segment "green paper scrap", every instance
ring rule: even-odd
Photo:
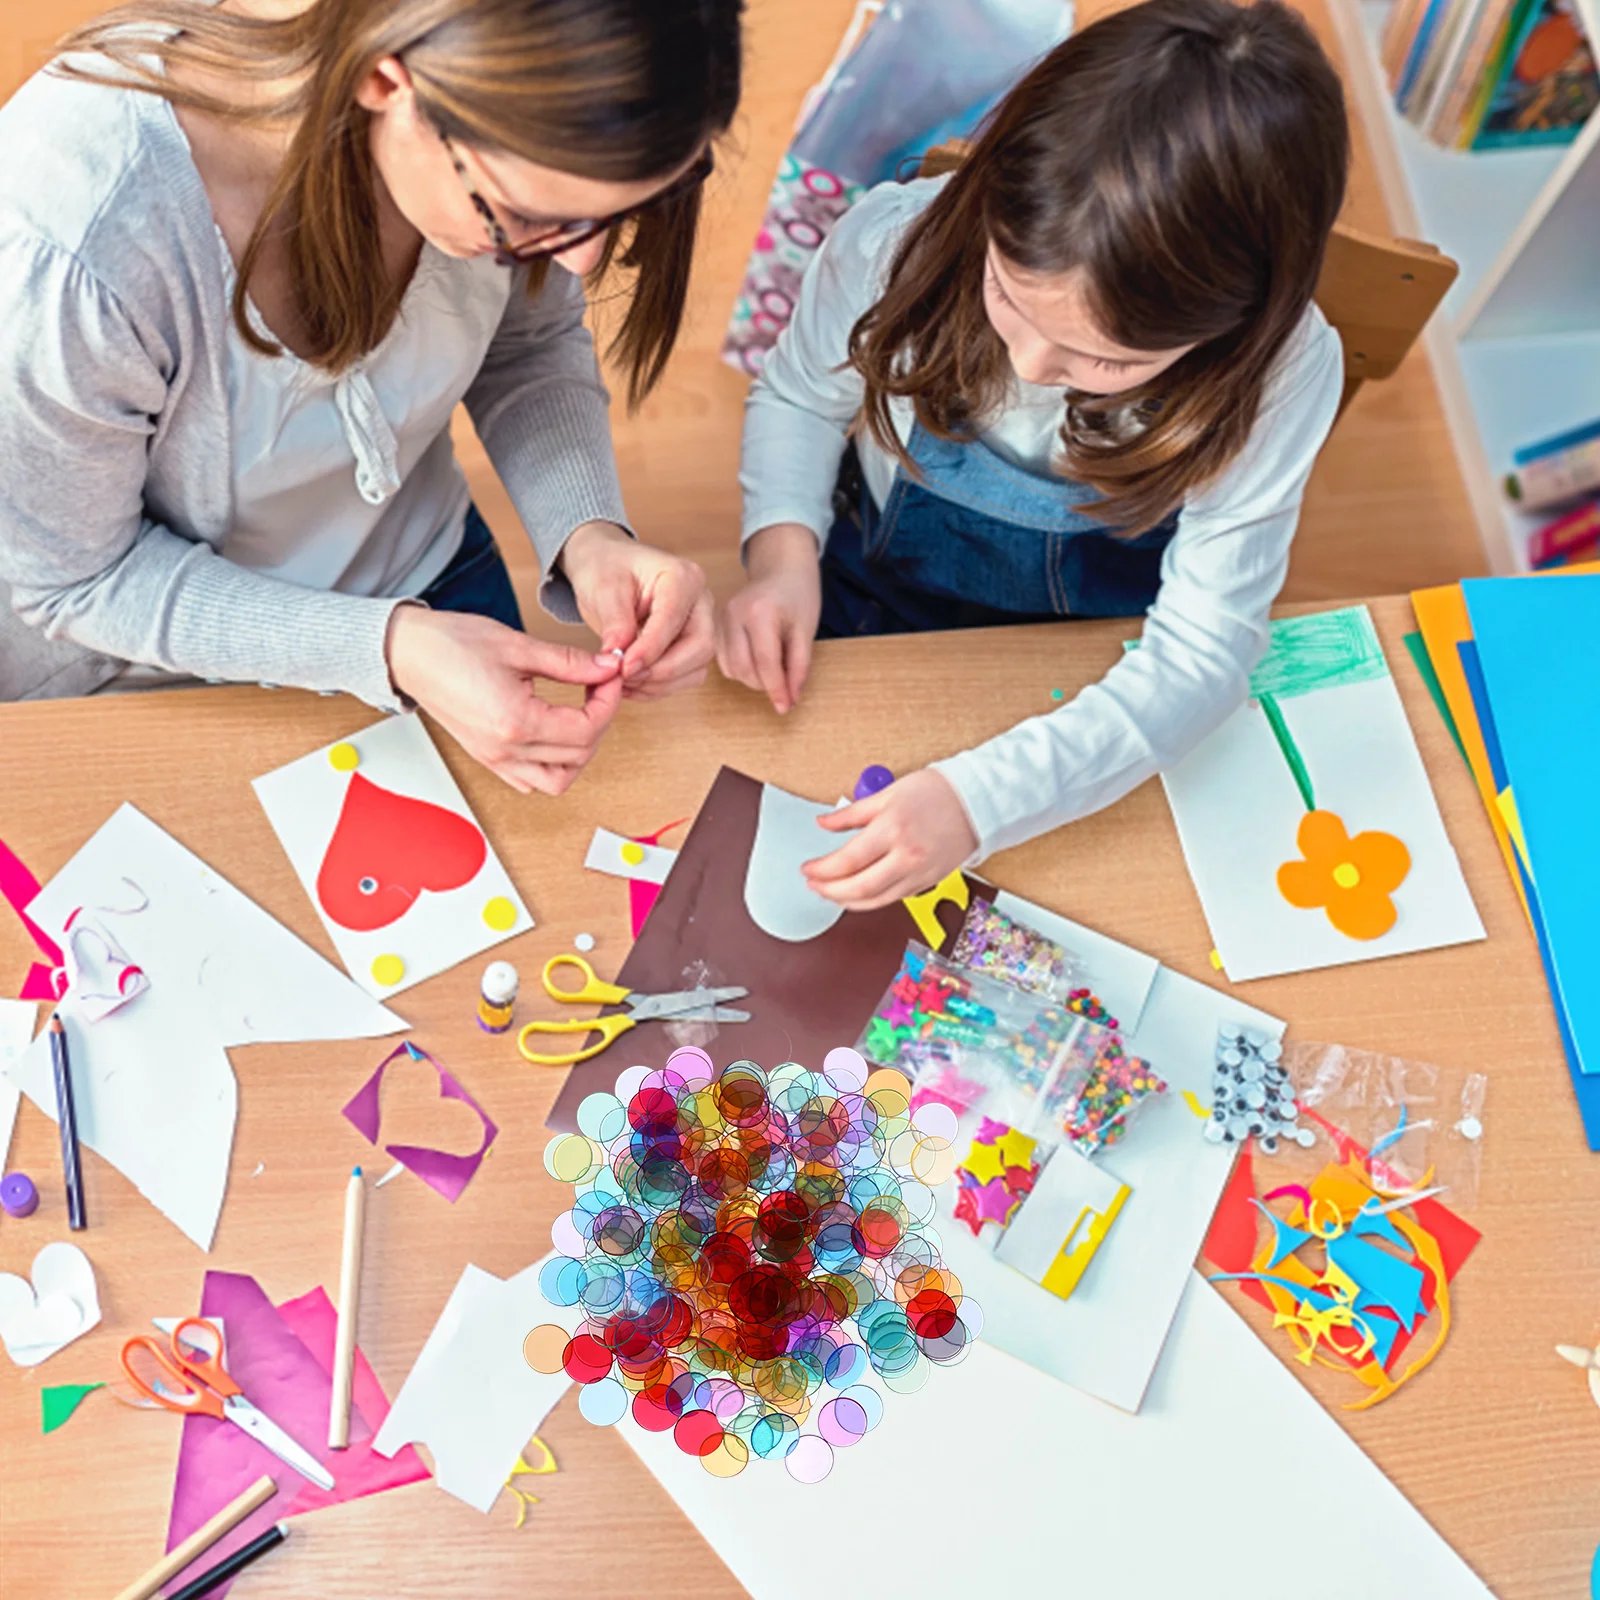
[[[1463,760],[1467,760],[1465,749],[1455,720],[1420,632],[1416,631],[1404,635],[1403,641],[1424,684]]]
[[[1367,607],[1361,606],[1280,619],[1271,623],[1269,648],[1250,677],[1250,695],[1257,700],[1269,694],[1280,700],[1318,690],[1378,680],[1389,674],[1389,669]],[[1139,648],[1139,640],[1124,641],[1125,652]]]
[[[42,1420],[42,1432],[47,1435],[62,1426],[76,1411],[88,1394],[106,1385],[101,1382],[87,1384],[73,1384],[42,1388],[40,1392]]]
[[[1307,767],[1289,730],[1283,714],[1272,692],[1263,692],[1258,699],[1267,718],[1280,749],[1290,769],[1308,812],[1316,810],[1313,788]]]

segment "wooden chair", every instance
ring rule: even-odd
[[[1384,238],[1338,224],[1331,235],[1314,298],[1340,337],[1344,354],[1345,379],[1340,408],[1341,416],[1365,381],[1388,378],[1404,360],[1458,274],[1458,264],[1431,245],[1418,241]],[[959,140],[930,149],[922,160],[918,175],[935,178],[958,168],[969,147]]]

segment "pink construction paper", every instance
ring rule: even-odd
[[[31,967],[21,989],[20,999],[52,1002],[60,998],[63,990],[56,985],[55,976],[63,967],[62,951],[25,912],[40,892],[39,882],[16,855],[0,840],[0,894],[9,904],[46,960]]]
[[[415,1482],[430,1475],[410,1446],[390,1460],[372,1454],[371,1442],[388,1411],[388,1403],[365,1358],[357,1351],[349,1449],[337,1452],[326,1447],[336,1313],[321,1288],[275,1309],[254,1279],[247,1275],[207,1272],[200,1315],[220,1317],[227,1327],[227,1367],[248,1398],[328,1468],[337,1483],[331,1494],[316,1487],[231,1423],[203,1416],[185,1417],[166,1547],[171,1549],[265,1473],[278,1484],[278,1493],[200,1558],[197,1567],[212,1565],[283,1518]]]
[[[631,933],[634,939],[638,939],[648,917],[661,893],[662,885],[640,880],[629,879]],[[682,825],[686,819],[681,819],[648,835],[635,837],[634,842],[651,846],[659,846],[661,838],[667,833]]]
[[[405,1042],[388,1055],[343,1110],[343,1114],[371,1144],[377,1145],[381,1120],[381,1084],[390,1064],[403,1055],[430,1063],[438,1073],[440,1098],[462,1101],[478,1115],[485,1131],[482,1144],[475,1154],[457,1155],[426,1147],[387,1145],[385,1151],[453,1204],[479,1168],[485,1154],[499,1132],[495,1124],[457,1079],[430,1055]]]

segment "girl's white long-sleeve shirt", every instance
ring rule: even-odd
[[[1306,482],[1340,405],[1344,369],[1339,339],[1313,304],[1290,338],[1274,370],[1246,447],[1220,476],[1185,502],[1162,560],[1159,592],[1144,621],[1141,644],[1059,710],[1027,720],[982,744],[933,763],[955,787],[981,844],[975,860],[1107,806],[1186,754],[1245,700],[1250,672],[1266,648],[1270,607],[1282,586]],[[745,538],[778,523],[801,523],[825,541],[832,522],[832,493],[849,428],[863,404],[863,383],[846,359],[853,324],[879,299],[899,242],[947,179],[876,188],[841,220],[806,274],[797,307],[747,402],[741,467]],[[1057,454],[1065,402],[1061,392],[1016,383],[1011,401],[982,432],[984,442],[1018,467],[1045,476]],[[867,487],[881,507],[894,477],[895,460],[866,437],[857,440]],[[902,439],[909,439],[914,418],[909,402],[895,402],[894,417]]]

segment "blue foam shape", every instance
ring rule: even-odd
[[[1259,1199],[1252,1197],[1252,1201],[1274,1227],[1274,1251],[1267,1263],[1268,1270],[1276,1267],[1303,1244],[1313,1238],[1313,1234],[1286,1224],[1267,1208]]]
[[[1360,1288],[1353,1308],[1357,1311],[1375,1307],[1393,1311],[1409,1331],[1426,1315],[1422,1297],[1424,1274],[1420,1269],[1347,1232],[1327,1242],[1328,1261],[1347,1275]]]

